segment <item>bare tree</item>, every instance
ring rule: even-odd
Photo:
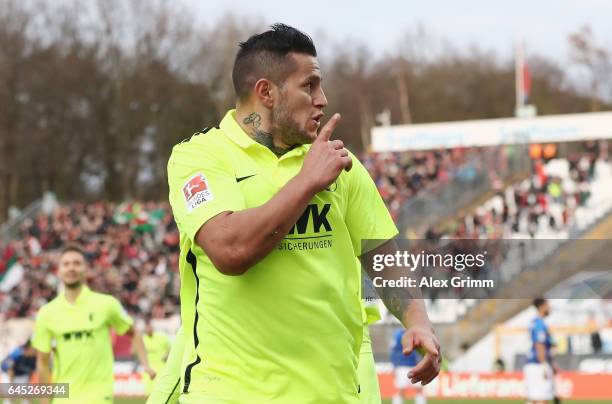
[[[0,105],[4,106],[0,110],[0,222],[4,222],[9,207],[18,203],[17,197],[20,183],[18,173],[16,169],[19,155],[18,139],[24,134],[20,129],[24,105],[29,99],[29,95],[24,87],[23,67],[29,55],[37,45],[27,34],[27,28],[33,17],[30,4],[21,3],[17,0],[3,0],[0,6]]]
[[[597,44],[593,32],[589,26],[583,26],[579,31],[571,34],[568,39],[570,50],[570,58],[576,65],[581,67],[586,71],[589,76],[590,87],[589,91],[591,103],[591,111],[599,111],[601,108],[601,99],[606,98],[609,100],[612,95],[609,90],[612,90],[611,82],[612,72],[612,62],[610,58],[610,54],[604,47]]]
[[[173,146],[195,132],[218,123],[227,108],[235,106],[231,70],[239,42],[266,27],[261,18],[230,16],[208,26],[199,26],[170,0],[99,0],[95,2],[22,0],[0,0],[0,222],[5,220],[9,206],[25,206],[49,189],[67,200],[146,198],[167,198],[166,163]],[[367,148],[375,114],[388,109],[393,122],[426,122],[511,116],[513,108],[513,69],[511,61],[499,61],[493,53],[474,49],[461,52],[418,27],[402,36],[397,54],[377,56],[366,46],[357,42],[329,44],[334,41],[319,41],[325,89],[329,104],[327,111],[340,112],[344,117],[335,134],[357,153]],[[532,57],[533,99],[542,113],[563,113],[605,107],[601,99],[609,70],[602,68],[609,62],[603,49],[596,46],[587,32],[575,38],[576,60],[593,71],[591,100],[579,94],[560,67],[544,58]]]

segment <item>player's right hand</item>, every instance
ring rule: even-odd
[[[408,355],[412,350],[417,349],[421,352],[422,358],[416,366],[409,372],[408,376],[412,384],[421,383],[423,386],[431,382],[440,372],[442,357],[440,353],[440,345],[436,335],[430,327],[423,327],[413,326],[406,330],[402,338],[403,351],[404,355]]]
[[[150,366],[147,365],[143,366],[143,367],[144,372],[148,374],[148,375],[151,379],[151,380],[155,379],[156,375],[155,369],[154,371]]]
[[[300,174],[307,178],[317,193],[331,185],[337,178],[343,170],[349,171],[352,167],[352,160],[344,146],[342,140],[330,140],[332,134],[340,119],[340,114],[336,113],[331,118],[321,130],[318,135],[305,158]]]

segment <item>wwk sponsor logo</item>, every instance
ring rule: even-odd
[[[327,216],[331,208],[331,204],[325,204],[321,207],[315,204],[309,204],[298,220],[291,228],[288,234],[295,234],[302,235],[307,233],[309,223],[312,223],[312,231],[315,233],[319,233],[323,230],[329,232],[333,230],[328,220]]]

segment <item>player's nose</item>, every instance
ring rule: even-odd
[[[324,108],[328,105],[328,101],[321,87],[316,93],[314,97],[313,98],[313,103],[315,107],[320,108]]]

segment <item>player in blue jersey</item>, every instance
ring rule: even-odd
[[[10,353],[7,357],[3,359],[0,365],[1,370],[7,373],[9,383],[30,383],[32,375],[36,369],[36,352],[32,346],[29,339],[25,344],[19,346],[12,351]],[[28,404],[31,402],[25,398],[18,402],[22,404]],[[5,399],[3,403],[9,403],[16,402],[18,401]]]
[[[540,298],[536,298],[533,303],[536,308],[538,314],[536,318],[532,320],[529,329],[531,341],[531,350],[528,356],[527,363],[524,368],[524,374],[526,389],[526,394],[528,403],[535,404],[547,403],[554,398],[554,374],[556,371],[556,366],[553,361],[551,350],[554,344],[547,325],[544,320],[550,313],[550,307],[547,300]]]
[[[9,378],[9,382],[14,383],[28,383],[30,378],[36,369],[36,353],[29,340],[24,344],[19,346],[12,351],[2,362],[2,371],[6,372]]]
[[[9,382],[14,383],[28,383],[36,368],[36,352],[31,344],[29,339],[26,343],[13,350],[1,363],[1,367],[2,371],[6,372],[9,378]]]
[[[406,356],[402,343],[402,338],[405,332],[404,328],[399,328],[394,333],[390,357],[392,363],[394,368],[394,383],[397,390],[392,399],[392,404],[403,404],[403,398],[405,397],[406,389],[409,388],[416,390],[414,401],[415,404],[426,404],[427,400],[423,393],[422,385],[417,384],[413,384],[406,375],[418,364],[421,359],[421,355],[415,349]]]

